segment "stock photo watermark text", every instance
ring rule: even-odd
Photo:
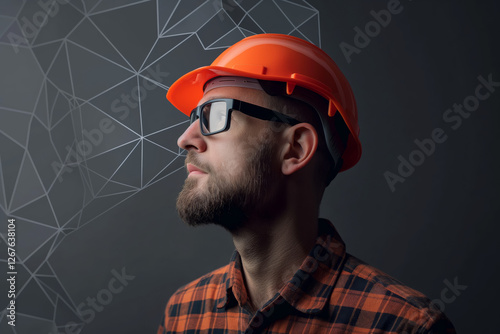
[[[373,20],[368,21],[364,26],[364,30],[357,25],[353,29],[355,33],[352,44],[342,41],[339,46],[348,64],[351,64],[353,54],[358,54],[371,43],[372,39],[376,37],[381,33],[383,28],[387,28],[391,22],[394,15],[400,14],[404,8],[399,0],[389,0],[386,5],[386,9],[382,9],[377,11],[373,10],[370,11],[370,15]]]
[[[108,282],[107,287],[100,290],[96,293],[95,297],[91,296],[87,297],[85,301],[80,303],[77,307],[77,310],[81,318],[85,324],[91,323],[95,318],[97,313],[102,312],[106,306],[110,304],[114,299],[114,295],[119,294],[124,290],[135,277],[126,273],[126,269],[124,266],[119,273],[115,268],[111,270],[112,277]],[[83,325],[70,321],[64,327],[64,332],[59,331],[55,333],[48,333],[51,334],[75,334],[80,333]]]
[[[415,172],[416,168],[420,166],[425,162],[427,158],[434,154],[438,145],[444,143],[448,138],[448,134],[450,130],[447,131],[441,127],[436,127],[430,133],[429,138],[417,139],[413,141],[416,147],[412,151],[405,155],[399,155],[397,158],[399,164],[395,171],[386,170],[383,175],[391,192],[395,192],[397,183],[402,183]],[[462,103],[454,103],[451,108],[445,110],[442,115],[442,119],[446,125],[454,131],[459,129],[463,123],[463,119],[467,119],[479,108],[481,101],[487,100],[495,91],[497,87],[500,87],[500,81],[494,81],[492,72],[485,77],[481,75],[477,76],[478,83],[474,91],[474,93],[464,98]]]
[[[7,220],[7,249],[8,253],[7,264],[7,275],[8,289],[7,296],[9,300],[7,308],[7,313],[6,317],[9,319],[8,324],[11,326],[15,326],[16,318],[16,277],[17,273],[16,268],[16,252],[15,248],[16,244],[16,220],[12,218]]]
[[[19,23],[22,31],[23,36],[19,35],[14,32],[10,32],[7,34],[7,38],[13,47],[15,52],[18,53],[20,45],[29,45],[28,39],[32,39],[36,37],[41,29],[48,23],[49,19],[54,17],[60,12],[60,5],[68,4],[69,0],[39,0],[37,4],[39,8],[31,17],[31,18],[24,16],[19,19]]]

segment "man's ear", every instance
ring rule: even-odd
[[[316,151],[318,144],[318,135],[314,127],[308,123],[301,123],[285,130],[283,134],[285,141],[285,145],[282,153],[282,173],[286,175],[290,175],[304,167],[310,162]]]

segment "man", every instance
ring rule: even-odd
[[[191,118],[191,124],[178,140],[178,145],[187,151],[186,165],[188,176],[176,204],[181,218],[190,225],[219,224],[231,233],[236,250],[230,263],[179,289],[169,300],[159,333],[454,333],[453,325],[422,294],[403,285],[389,276],[346,253],[344,243],[331,223],[318,217],[320,204],[325,188],[338,172],[350,168],[359,160],[361,152],[356,106],[349,83],[328,55],[314,45],[295,37],[276,34],[263,34],[249,37],[228,48],[209,66],[192,71],[175,82],[168,91],[167,97],[176,107]]]

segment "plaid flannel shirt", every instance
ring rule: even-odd
[[[455,329],[446,316],[430,304],[430,300],[419,292],[408,287],[386,274],[364,263],[346,252],[344,243],[331,223],[320,219],[319,236],[314,247],[292,279],[283,286],[280,291],[256,312],[251,313],[247,293],[243,277],[240,255],[235,251],[229,264],[208,274],[177,290],[167,304],[163,320],[158,329],[157,334],[172,333],[349,333],[455,333]]]

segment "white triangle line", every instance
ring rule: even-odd
[[[19,142],[8,134],[2,130],[0,130],[1,135],[2,134],[19,146],[24,150],[26,150],[26,148],[23,144]]]
[[[144,140],[164,150],[165,151],[166,151],[175,155],[178,156],[178,154],[171,150],[158,144],[159,143],[156,143],[147,138],[144,138]]]
[[[137,143],[130,151],[120,164],[109,178],[105,177],[101,175],[101,176],[107,180],[101,188],[95,195],[95,197],[99,197],[99,193],[107,186],[107,184],[111,182],[125,186],[130,187],[132,187],[130,185],[112,180],[114,176],[125,162],[127,162],[127,161],[130,156],[135,150],[139,144],[140,142],[139,140]],[[131,188],[135,188],[128,191],[135,190],[139,190],[135,187]]]
[[[292,27],[296,27],[295,26],[293,23],[288,17],[282,9],[276,2],[276,0],[273,0],[274,5],[276,6],[286,19],[292,26]]]
[[[150,55],[154,49],[159,40],[159,39],[158,35],[153,45],[150,49],[147,55],[145,56],[143,61],[139,68],[138,72],[142,72],[143,70],[143,68]]]
[[[101,216],[105,214],[111,210],[115,207],[127,200],[131,197],[138,193],[139,191],[132,193],[130,196],[126,197],[117,203],[113,205],[103,212],[94,217],[87,221],[82,223],[82,224],[80,227],[80,228],[93,221]],[[142,191],[142,188],[141,189]]]
[[[149,135],[144,136],[144,138],[146,138],[159,133],[170,129],[181,125],[186,123],[190,122],[189,118],[188,120],[183,121],[167,127],[156,131],[148,134]]]
[[[98,2],[91,7],[93,8],[91,8],[86,12],[89,13],[91,13],[96,7],[100,5],[103,0],[98,0]],[[88,15],[90,14],[86,14]]]
[[[19,183],[21,173],[23,169],[24,164],[27,157],[27,152],[25,149],[24,152],[23,157],[21,161],[20,167],[17,174],[16,179],[12,193],[9,203],[8,210],[11,211],[13,211],[11,209],[12,201],[17,192],[17,187]]]
[[[159,182],[175,173],[184,168],[184,166],[182,166],[168,174],[164,176],[159,179],[149,183],[144,187],[144,189],[150,186],[151,186],[156,183]]]
[[[117,119],[113,116],[105,112],[99,107],[95,105],[91,102],[88,102],[86,103],[90,105],[106,116],[109,117],[128,130],[134,134],[138,137],[142,136],[134,130],[123,123],[119,120]]]
[[[92,50],[88,49],[88,48],[77,43],[71,40],[68,40],[67,43],[70,43],[77,47],[82,49],[99,57],[100,58],[105,60],[111,63],[116,66],[121,68],[131,73],[132,74],[136,74],[137,72],[126,67],[110,59],[109,59],[102,55]]]
[[[232,29],[228,31],[228,32],[221,36],[216,40],[209,45],[208,48],[210,48],[219,41],[228,35],[233,31],[235,30],[239,30],[237,25]]]
[[[135,188],[137,189],[126,190],[114,193],[108,194],[98,195],[97,194],[96,199],[109,197],[113,196],[118,195],[129,193],[136,193],[140,191],[140,189],[139,188]]]
[[[11,213],[9,212],[11,211],[7,210],[7,198],[5,188],[5,181],[3,175],[3,169],[2,158],[0,155],[0,179],[2,186],[0,190],[2,193],[4,201],[2,204],[3,211],[4,211],[7,216]]]
[[[12,210],[13,214],[14,213],[33,203],[38,200],[48,195],[45,193],[33,199],[26,203],[25,203],[18,207]],[[49,226],[51,225],[46,225]]]
[[[292,2],[293,1],[283,0],[278,0],[281,2],[285,2],[295,6],[303,8],[309,10],[317,12],[319,11],[312,6],[310,4],[309,7],[296,3]],[[307,3],[306,1],[303,2]]]
[[[163,168],[155,175],[153,176],[147,184],[148,186],[151,181],[152,181],[166,169],[180,157],[178,156],[176,156]],[[180,167],[183,168],[184,168],[184,165]],[[168,174],[169,175],[172,173]]]
[[[159,29],[158,35],[163,34],[166,27],[170,21],[173,15],[177,9],[181,1],[182,0],[178,0],[177,4],[175,6],[171,12],[168,18],[162,28],[161,31]],[[157,5],[157,22],[159,22],[159,13],[160,9],[159,10],[159,5]],[[159,1],[157,1],[157,4],[159,4]],[[158,24],[158,29],[159,27],[159,23]]]
[[[195,12],[200,8],[212,0],[208,0],[202,3],[197,7],[189,13],[184,16],[184,18],[183,18],[176,23],[167,30],[162,32],[163,34],[166,33],[174,28],[182,22],[187,19]],[[205,23],[211,20],[211,17],[210,19],[205,22]]]
[[[122,58],[130,67],[129,71],[130,70],[133,70],[134,68],[130,63],[109,39],[101,30],[95,22],[89,17],[88,19],[89,21],[96,29],[102,36],[112,47]]]
[[[111,8],[95,12],[91,12],[88,16],[92,16],[105,13],[116,10],[121,9],[139,4],[147,2],[149,2],[152,0],[142,0],[123,5],[116,7]]]

